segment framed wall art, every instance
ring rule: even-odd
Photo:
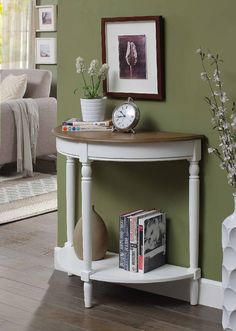
[[[36,38],[36,48],[35,50],[36,54],[35,59],[36,57],[36,64],[55,64],[57,63],[56,52],[56,38]]]
[[[163,20],[162,16],[145,16],[143,17],[132,17],[102,18],[101,22],[102,28],[102,57],[103,63],[107,62],[110,67],[107,79],[104,83],[104,91],[106,95],[113,97],[133,97],[137,99],[147,99],[164,100],[165,96],[164,75],[164,49]]]
[[[36,31],[56,31],[56,5],[46,5],[44,6],[36,6]]]

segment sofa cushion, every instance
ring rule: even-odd
[[[52,76],[52,72],[48,70],[38,69],[0,69],[0,77],[1,81],[9,75],[11,74],[16,76],[26,74],[27,76],[27,83],[26,94],[25,92],[24,98],[40,98],[49,97],[51,88]]]
[[[27,76],[26,74],[15,76],[11,74],[10,74],[1,82],[0,87],[0,102],[3,102],[9,100],[24,98],[23,97],[26,91],[27,83]]]

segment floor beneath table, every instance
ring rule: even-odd
[[[35,217],[32,221],[29,219],[0,226],[0,331],[111,331],[187,331],[192,330],[201,331],[214,331],[221,330],[221,310],[200,306],[193,307],[184,302],[142,292],[117,285],[106,283],[94,282],[94,290],[95,306],[91,309],[84,309],[82,283],[78,277],[69,277],[64,273],[53,270],[53,250],[56,245],[56,212]]]

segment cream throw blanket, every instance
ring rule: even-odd
[[[18,99],[6,101],[14,114],[15,123],[17,138],[17,172],[23,172],[24,176],[33,176],[33,162],[36,163],[36,152],[37,142],[39,127],[39,121],[38,106],[34,99],[30,99],[25,98],[23,99]]]

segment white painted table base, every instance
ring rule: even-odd
[[[87,308],[92,307],[92,280],[104,281],[118,283],[151,283],[184,279],[190,278],[190,303],[195,306],[198,302],[200,270],[198,266],[199,224],[199,167],[198,162],[201,157],[201,140],[199,139],[145,143],[123,143],[84,141],[65,138],[57,136],[57,151],[67,157],[66,172],[67,241],[64,247],[55,249],[55,265],[56,269],[65,271],[70,275],[79,275],[84,283],[84,301]],[[91,195],[92,175],[91,162],[100,160],[106,161],[129,162],[139,162],[185,160],[189,161],[189,241],[189,268],[180,267],[171,265],[165,265],[145,274],[133,273],[118,268],[118,255],[112,253],[108,253],[106,258],[100,261],[92,262],[91,234]],[[82,261],[77,258],[74,252],[73,243],[73,234],[75,223],[75,161],[77,158],[82,164],[81,192],[82,206],[83,232],[83,248],[84,260]]]

